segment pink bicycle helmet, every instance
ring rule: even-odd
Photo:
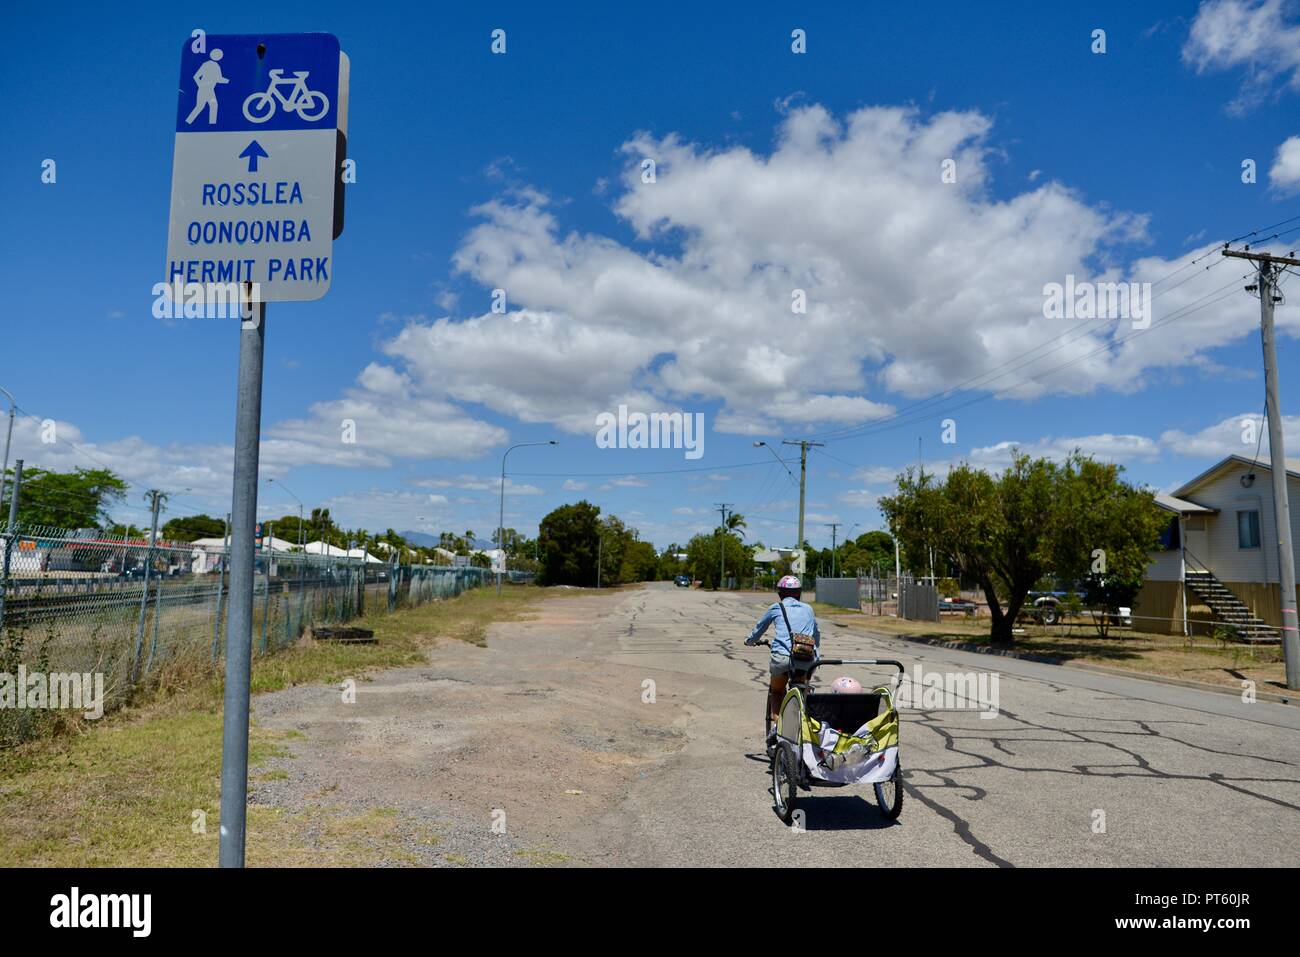
[[[800,579],[794,575],[785,575],[777,582],[777,590],[779,597],[800,597],[802,588]]]
[[[858,681],[852,677],[844,676],[840,676],[834,680],[831,686],[832,693],[861,693],[863,689]]]

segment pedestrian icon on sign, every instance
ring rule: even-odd
[[[221,49],[212,49],[209,60],[203,63],[193,77],[197,90],[195,106],[186,119],[186,124],[190,126],[206,105],[208,109],[208,123],[213,126],[217,121],[217,113],[218,103],[216,95],[216,85],[230,82],[222,74],[219,63],[223,55]]]

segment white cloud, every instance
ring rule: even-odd
[[[504,414],[591,435],[595,414],[618,406],[657,408],[716,401],[715,431],[759,435],[824,423],[853,426],[889,415],[893,407],[868,393],[882,385],[907,396],[921,396],[1014,362],[1013,377],[989,381],[1016,398],[1142,388],[1148,370],[1200,363],[1203,351],[1236,339],[1254,327],[1247,313],[1219,304],[1178,320],[1178,335],[1160,331],[1123,344],[1129,323],[1073,323],[1043,319],[1043,287],[1072,273],[1080,281],[1157,281],[1205,250],[1195,249],[1176,261],[1150,256],[1120,268],[1119,247],[1146,239],[1144,218],[1089,204],[1046,175],[1023,192],[995,198],[990,191],[991,120],[976,111],[923,116],[913,109],[870,107],[838,119],[814,104],[785,113],[770,155],[636,134],[622,147],[627,161],[612,208],[650,249],[566,229],[553,203],[539,193],[514,190],[475,209],[481,221],[467,233],[454,258],[457,269],[487,288],[504,288],[513,311],[457,320],[414,318],[382,348],[410,377],[412,392],[483,405]],[[1226,269],[1156,289],[1156,322],[1224,284]],[[640,182],[640,157],[657,158],[657,183]],[[940,163],[951,156],[958,163],[957,183],[940,182]],[[806,316],[790,311],[794,288],[807,294]],[[1055,350],[1028,360],[1017,358],[1039,344]],[[915,263],[933,261],[943,267],[917,271]]]
[[[1240,90],[1229,106],[1230,112],[1242,113],[1261,103],[1279,78],[1293,89],[1300,89],[1300,25],[1286,22],[1287,5],[1279,0],[1208,0],[1202,3],[1193,22],[1182,52],[1184,60],[1200,73],[1216,70],[1243,69],[1245,73]]]
[[[623,476],[625,477],[614,478],[598,487],[600,491],[608,491],[617,488],[641,488],[649,486],[648,482],[634,475]]]
[[[1219,459],[1234,454],[1254,457],[1257,447],[1265,461],[1271,452],[1266,424],[1258,410],[1231,416],[1191,434],[1180,430],[1169,430],[1162,433],[1160,441],[1168,450],[1177,454],[1195,458]],[[1300,450],[1300,416],[1284,416],[1282,422],[1284,445],[1289,450]]]
[[[1284,194],[1290,194],[1300,189],[1300,136],[1291,136],[1280,145],[1273,165],[1269,171],[1270,182],[1273,188]]]
[[[483,477],[472,475],[455,476],[433,477],[413,480],[411,484],[423,488],[453,488],[471,491],[489,492],[496,497],[501,493],[501,477]],[[505,494],[507,498],[512,497],[540,495],[545,492],[540,487],[526,483],[519,483],[508,477],[505,482]]]
[[[312,404],[307,418],[287,420],[268,428],[262,454],[294,464],[324,464],[366,467],[388,467],[393,459],[474,458],[507,440],[507,433],[500,427],[471,418],[463,410],[439,398],[415,394],[408,375],[389,366],[371,363],[358,375],[358,386],[347,390],[342,398]],[[345,429],[348,422],[355,423],[354,429]]]
[[[588,483],[578,481],[571,479],[566,479],[562,487],[564,491],[583,491],[588,487]]]
[[[1030,442],[1004,441],[991,446],[972,448],[968,460],[973,465],[989,468],[1001,468],[1009,465],[1015,452],[1038,458],[1062,460],[1076,450],[1102,461],[1118,463],[1137,461],[1154,461],[1159,458],[1160,448],[1154,440],[1141,435],[1104,433],[1095,435],[1071,437],[1046,437]]]
[[[348,528],[363,528],[375,532],[391,527],[399,531],[404,529],[429,530],[435,527],[445,527],[451,516],[447,509],[448,502],[444,495],[372,488],[366,491],[350,492],[327,499],[322,505],[330,510],[333,519]]]

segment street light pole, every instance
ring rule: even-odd
[[[4,451],[3,464],[0,468],[0,514],[3,514],[4,495],[7,482],[7,472],[16,406],[16,402],[12,394],[0,386],[0,391],[9,401],[8,425]]]
[[[504,537],[504,495],[506,470],[506,460],[510,452],[517,448],[547,445],[558,445],[557,440],[550,440],[543,442],[521,443],[510,447],[503,453],[501,472],[498,537],[498,546],[501,551],[501,566],[497,573],[497,594],[499,598],[502,591],[502,579],[506,564],[506,555]]]

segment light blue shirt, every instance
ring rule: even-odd
[[[773,656],[790,657],[791,641],[779,603],[773,603],[765,612],[746,640],[746,644],[754,644],[762,636],[769,626],[775,625],[774,634],[771,640],[771,652]],[[820,646],[820,633],[813,610],[809,605],[793,598],[784,598],[785,615],[796,634],[812,634],[819,656]]]

